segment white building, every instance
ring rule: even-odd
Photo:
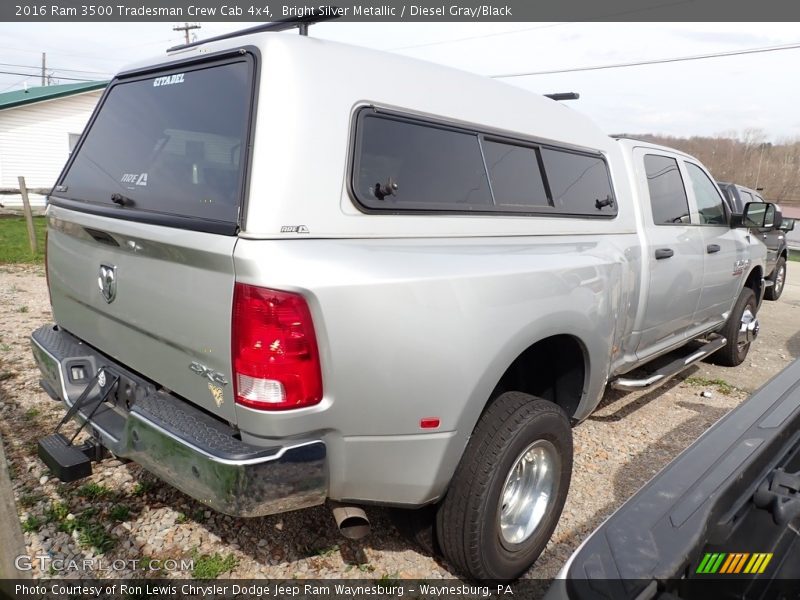
[[[24,176],[29,189],[48,189],[53,186],[80,134],[84,128],[107,83],[102,81],[40,87],[0,94],[0,202],[6,209],[22,207],[19,192],[18,176]],[[40,194],[30,194],[31,204],[44,207],[44,196]]]

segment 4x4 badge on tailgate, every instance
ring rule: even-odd
[[[195,373],[205,377],[212,382],[224,386],[228,384],[228,381],[225,376],[221,373],[213,371],[204,365],[195,361],[193,361],[188,367]]]
[[[116,266],[101,264],[99,270],[98,285],[101,293],[107,303],[113,302],[116,296]]]

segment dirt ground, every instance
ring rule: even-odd
[[[327,508],[322,507],[259,519],[235,519],[217,514],[132,465],[109,460],[97,466],[90,480],[71,484],[54,482],[36,456],[36,440],[52,430],[64,411],[41,391],[27,338],[32,330],[51,319],[43,269],[35,267],[0,267],[0,426],[29,552],[64,558],[87,558],[102,554],[106,561],[138,559],[193,559],[195,568],[168,572],[144,568],[143,563],[115,572],[103,572],[100,576],[251,577],[291,578],[298,577],[450,578],[455,576],[448,564],[421,552],[397,533],[385,509],[368,508],[374,533],[358,543],[341,539]],[[800,354],[800,263],[790,263],[787,288],[779,302],[765,302],[760,312],[761,332],[744,365],[730,369],[701,362],[662,388],[648,394],[607,391],[599,410],[575,429],[575,470],[563,517],[547,549],[526,577],[552,578],[583,539],[636,490],[710,426]],[[65,575],[50,569],[35,569],[34,576]]]

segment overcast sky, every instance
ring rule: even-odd
[[[510,73],[547,71],[745,50],[800,43],[800,30],[796,23],[765,24],[733,23],[468,23],[437,24],[403,23],[323,23],[312,27],[310,35],[398,53],[491,76]],[[800,48],[771,52],[622,68],[509,78],[503,81],[540,93],[578,91],[582,98],[570,105],[593,118],[608,133],[659,133],[684,136],[732,133],[741,136],[748,129],[762,130],[771,141],[800,137]],[[176,23],[20,24],[0,23],[0,70],[21,74],[0,74],[0,92],[40,85],[38,73],[42,51],[47,52],[48,70],[59,83],[70,83],[67,78],[104,79],[128,62],[163,53],[166,48],[183,40],[183,34],[171,30]],[[204,23],[197,33],[200,39],[253,24]]]

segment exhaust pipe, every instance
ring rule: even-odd
[[[370,523],[363,509],[353,506],[346,506],[335,502],[331,502],[333,516],[340,533],[346,538],[355,540],[360,539],[369,534],[370,530]]]

